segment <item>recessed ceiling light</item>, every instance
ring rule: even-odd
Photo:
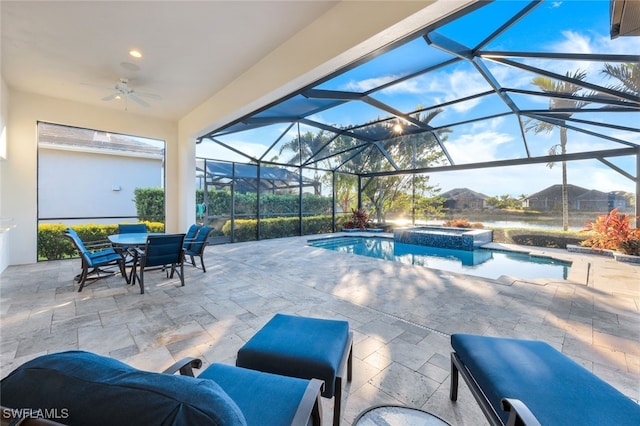
[[[133,49],[129,51],[129,55],[132,57],[137,58],[141,58],[142,56],[141,52],[135,49]]]

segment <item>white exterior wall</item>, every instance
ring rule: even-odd
[[[124,216],[133,218],[137,216],[134,191],[137,188],[154,188],[163,187],[162,176],[162,159],[146,158],[45,148],[41,146],[39,150],[38,171],[38,214],[41,219],[58,218],[90,218]],[[115,223],[119,220],[89,220],[76,221],[64,220],[45,220],[40,222],[59,223]]]
[[[195,191],[195,167],[190,170],[185,169],[181,172],[187,175],[191,174],[191,185],[179,188],[178,167],[183,156],[195,157],[195,146],[178,149],[178,127],[176,122],[135,115],[129,112],[86,105],[9,89],[9,116],[7,127],[7,157],[2,166],[0,201],[0,216],[14,218],[16,227],[8,233],[7,243],[3,248],[3,252],[8,252],[8,265],[15,265],[37,262],[38,172],[38,140],[37,123],[41,121],[84,128],[106,130],[117,133],[166,141],[165,153],[166,159],[165,170],[166,182],[165,193],[166,231],[171,232],[186,232],[186,227],[179,224],[181,209],[178,200],[181,191]],[[195,209],[191,208],[193,222],[195,219]]]
[[[9,93],[8,88],[0,74],[0,183],[3,183],[3,171],[6,162],[7,142],[6,134],[8,117],[8,103]],[[4,216],[3,209],[2,185],[0,185],[0,274],[9,264],[9,237],[13,224],[13,220]]]

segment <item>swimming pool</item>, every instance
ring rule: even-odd
[[[511,276],[525,279],[546,278],[555,279],[567,279],[571,263],[545,257],[534,256],[524,253],[478,248],[471,251],[440,248],[401,243],[385,237],[373,237],[347,236],[343,237],[326,238],[308,241],[310,245],[316,247],[404,263],[423,266],[442,270],[487,278],[496,279],[503,275]]]

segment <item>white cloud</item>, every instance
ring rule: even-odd
[[[246,157],[235,152],[227,149],[217,143],[204,141],[203,143],[196,145],[196,157],[209,158],[218,160],[235,161],[245,163],[249,161]],[[264,145],[240,140],[227,142],[227,144],[240,151],[254,158],[260,157],[266,148]]]
[[[366,79],[359,81],[352,80],[347,83],[341,90],[347,91],[360,92],[365,92],[378,87],[385,84],[398,78],[398,76],[392,75],[387,75],[374,78]]]
[[[451,138],[446,145],[449,152],[453,160],[458,164],[474,163],[486,161],[493,161],[500,157],[497,152],[503,145],[512,141],[513,137],[508,134],[487,130],[487,131],[470,134],[465,134],[458,138]]]
[[[585,33],[577,33],[573,31],[563,31],[562,35],[565,39],[555,44],[552,47],[552,51],[560,53],[574,53],[589,54],[593,53],[591,40]]]
[[[593,50],[599,53],[616,54],[637,54],[640,50],[640,37],[620,37],[612,40],[609,35],[597,34],[593,38],[593,43],[594,45]]]
[[[485,80],[476,72],[468,72],[464,70],[445,70],[447,71],[429,73],[429,76],[419,76],[410,80],[406,80],[384,89],[380,93],[390,96],[398,96],[403,94],[424,95],[425,102],[435,104],[453,100],[472,95],[489,88]],[[370,90],[397,78],[398,76],[389,75],[360,81],[351,81],[342,89],[351,91],[362,92]],[[457,112],[463,112],[473,109],[480,101],[475,99],[464,103],[458,104],[453,107]]]

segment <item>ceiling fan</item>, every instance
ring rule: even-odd
[[[124,98],[125,100],[130,99],[135,102],[144,107],[148,107],[151,105],[143,99],[143,97],[150,99],[159,100],[162,98],[159,96],[154,94],[135,91],[129,86],[129,82],[127,78],[120,78],[118,82],[115,85],[115,92],[101,99],[104,101],[110,101],[116,99],[120,99]]]

